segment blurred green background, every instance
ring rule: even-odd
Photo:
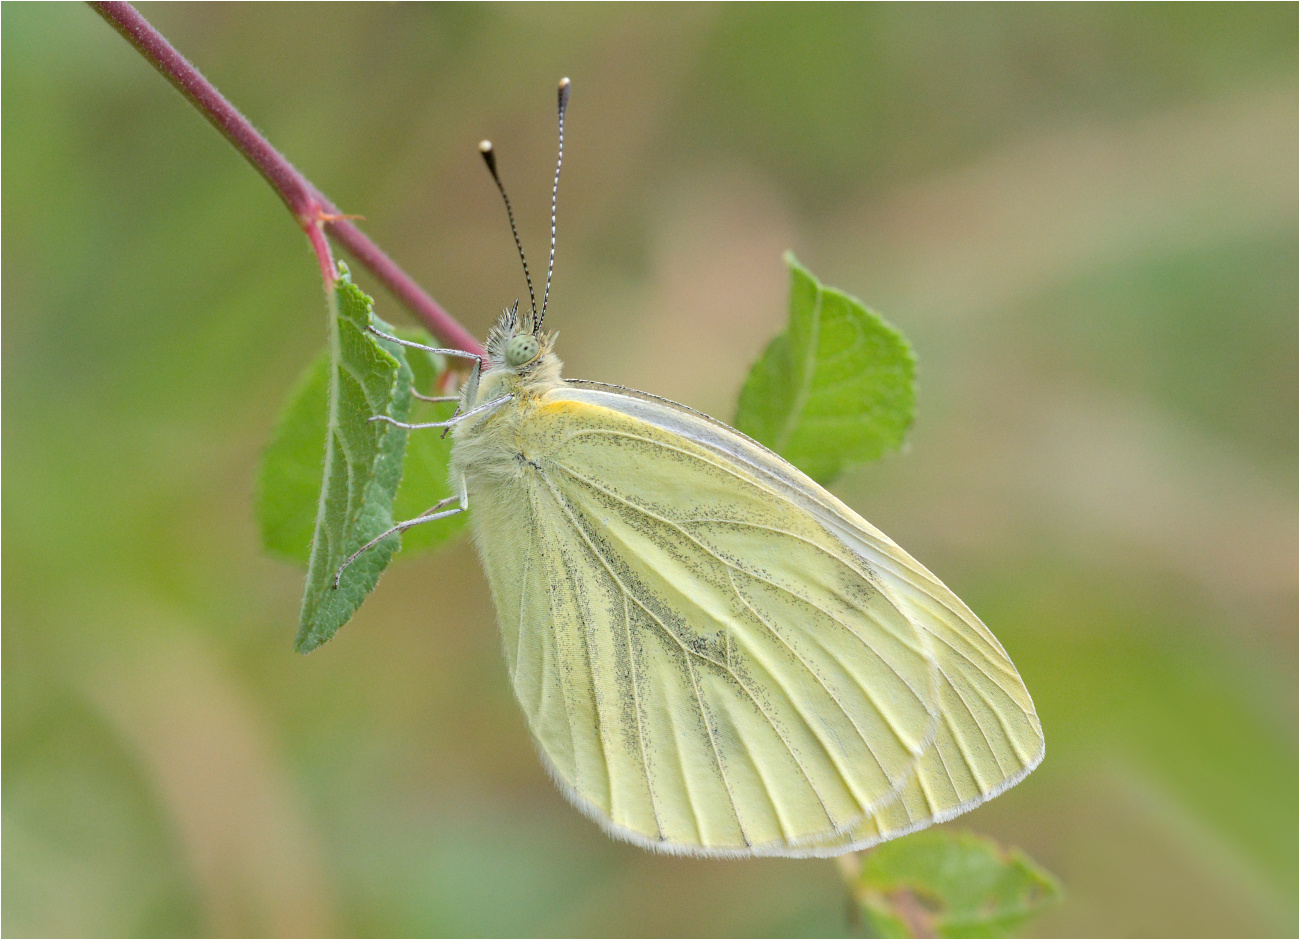
[[[491,136],[537,267],[545,255],[556,79],[574,79],[552,312],[568,374],[643,388],[729,419],[743,375],[784,319],[787,247],[824,280],[859,296],[905,330],[920,357],[918,418],[908,451],[844,475],[835,491],[945,579],[997,632],[1033,692],[1048,740],[1045,764],[1013,791],[954,823],[1020,846],[1063,879],[1069,898],[1031,926],[1045,935],[1295,935],[1297,918],[1297,6],[160,5],[141,8],[293,161],[478,335],[523,289],[503,213],[474,145]],[[832,861],[705,862],[664,857],[611,841],[563,801],[536,760],[509,689],[487,590],[468,541],[394,566],[353,624],[307,659],[291,652],[303,575],[260,551],[251,514],[253,471],[287,389],[324,341],[325,315],[317,268],[301,233],[257,174],[119,37],[82,4],[3,5],[3,930],[6,935],[335,934],[823,935],[847,931],[845,893]],[[401,323],[405,314],[377,290],[380,315]]]

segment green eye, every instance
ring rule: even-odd
[[[512,337],[507,343],[505,349],[505,358],[507,366],[520,366],[534,359],[540,351],[540,346],[536,337],[526,334],[520,334]]]

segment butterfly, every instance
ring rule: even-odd
[[[661,397],[617,386],[565,378],[544,322],[552,271],[538,312],[525,262],[531,306],[508,308],[488,336],[486,369],[476,359],[452,420],[402,427],[452,429],[451,478],[457,496],[381,536],[472,508],[471,530],[495,603],[510,680],[547,770],[570,801],[614,836],[663,853],[722,857],[839,855],[952,818],[1021,781],[1042,759],[1045,740],[1031,699],[1014,665],[990,630],[938,579],[867,521],[783,458],[717,420]],[[568,79],[559,86],[560,148],[552,206],[552,267],[555,214]],[[522,260],[523,252],[489,143],[482,151],[504,200]],[[428,349],[378,331],[386,340]]]

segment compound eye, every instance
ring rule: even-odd
[[[540,350],[540,344],[535,336],[528,334],[520,334],[512,337],[507,343],[505,349],[505,356],[506,364],[513,367],[525,364],[536,358]]]

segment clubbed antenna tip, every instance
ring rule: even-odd
[[[534,292],[526,260],[515,222],[511,205],[502,182],[498,173],[493,146],[490,141],[485,139],[479,143],[479,150],[498,189],[506,209],[511,230],[517,248],[530,296],[530,304],[536,320],[537,312]]]

